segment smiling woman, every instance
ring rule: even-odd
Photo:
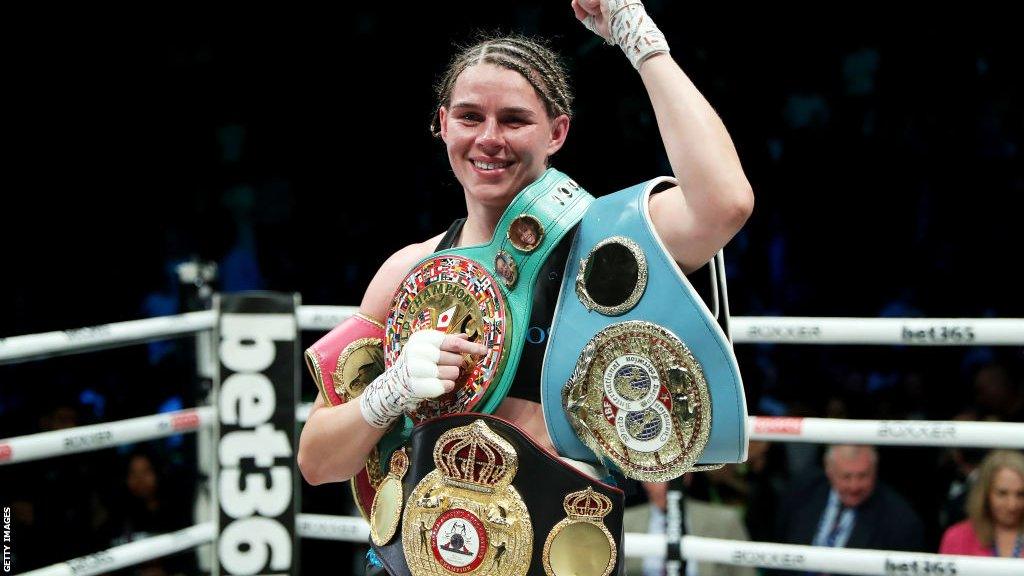
[[[632,284],[658,287],[647,291],[659,305],[641,302],[642,287],[626,306],[597,308],[595,316],[608,316],[587,337],[620,316],[622,337],[601,349],[646,387],[643,402],[624,403],[618,420],[651,422],[650,439],[626,424],[605,426],[620,468],[662,479],[678,476],[699,462],[719,464],[742,459],[745,446],[743,395],[730,345],[702,304],[693,304],[683,273],[703,265],[738,231],[752,210],[752,194],[729,135],[712,108],[670,56],[666,40],[638,0],[572,0],[572,14],[594,33],[623,50],[647,89],[676,179],[662,177],[595,201],[579,183],[551,167],[551,158],[565,145],[571,126],[573,97],[564,65],[545,42],[516,35],[488,36],[459,51],[436,87],[437,103],[430,131],[443,142],[453,175],[462,189],[467,213],[445,232],[397,251],[382,266],[365,292],[359,316],[343,323],[306,352],[320,392],[300,439],[299,464],[307,481],[317,484],[354,478],[355,497],[370,518],[375,548],[389,571],[425,573],[446,562],[498,574],[536,573],[543,565],[574,563],[575,557],[548,558],[557,525],[573,524],[559,510],[589,518],[598,509],[609,528],[592,532],[609,556],[594,560],[598,574],[609,574],[619,563],[622,492],[600,481],[608,474],[575,434],[590,423],[575,418],[578,409],[539,400],[555,388],[541,377],[548,358],[568,358],[570,370],[581,350],[553,349],[571,338],[554,336],[555,307],[576,299],[571,250],[584,248],[584,229],[611,234],[637,251]],[[332,379],[359,346],[382,345],[387,364],[359,395]],[[703,373],[682,377],[678,367],[694,355],[676,333],[719,352],[702,366],[734,395],[713,415]],[[668,325],[650,311],[683,305],[697,306],[700,330]],[[458,545],[436,536],[448,529],[444,508],[459,509],[458,525],[468,530]],[[402,504],[400,491],[377,492],[386,477],[401,480],[420,497]],[[531,477],[550,477],[553,490],[539,491],[515,475],[517,466],[531,467]],[[452,492],[441,506],[445,486],[475,486],[487,498]],[[498,416],[471,422],[451,415],[471,412]],[[659,337],[642,349],[615,342],[653,341],[643,335]],[[408,468],[392,465],[404,453],[410,460]],[[607,214],[621,216],[611,228]],[[526,338],[538,332],[550,338]]]
[[[562,147],[568,134],[572,97],[563,67],[549,50],[536,42],[517,37],[505,37],[485,40],[465,50],[452,61],[444,78],[438,85],[438,116],[431,130],[444,141],[453,171],[464,189],[470,214],[467,223],[472,231],[478,224],[471,207],[482,206],[504,209],[518,191],[537,179],[548,164],[550,157]]]
[[[440,137],[444,141],[451,166],[467,197],[467,208],[472,206],[474,210],[504,208],[519,191],[537,179],[547,166],[548,158],[561,148],[568,133],[569,118],[566,112],[550,119],[537,92],[520,73],[485,61],[462,72],[454,84],[450,97],[450,111],[444,103],[439,108]],[[470,216],[484,217],[483,211],[475,214],[471,211]]]

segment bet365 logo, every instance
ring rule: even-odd
[[[925,329],[912,329],[906,326],[902,327],[901,337],[904,342],[917,343],[917,342],[932,343],[955,342],[971,342],[975,340],[975,333],[973,327],[969,326],[935,326]]]
[[[886,558],[885,571],[886,575],[901,575],[905,574],[945,576],[958,574],[956,563],[951,561],[915,561],[901,562]]]

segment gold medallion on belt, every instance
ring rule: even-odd
[[[483,345],[489,350],[478,362],[467,356],[467,368],[461,372],[453,392],[422,402],[407,414],[416,422],[446,414],[469,411],[482,400],[490,385],[500,376],[505,350],[505,335],[510,329],[511,318],[507,315],[505,299],[497,283],[486,268],[473,260],[459,256],[438,256],[425,261],[408,275],[394,296],[390,314],[385,324],[385,356],[388,367],[393,365],[411,334],[420,330],[432,329],[451,334],[466,333],[469,340]]]
[[[383,340],[379,338],[360,338],[347,345],[340,353],[332,377],[336,394],[347,401],[360,395],[367,385],[383,372],[385,368],[383,349]]]
[[[436,468],[420,481],[410,495],[402,517],[402,547],[412,576],[464,574],[473,575],[524,576],[529,568],[533,542],[533,528],[523,499],[511,484],[517,471],[518,458],[514,447],[491,429],[482,419],[469,425],[452,429],[439,436],[432,453]]]
[[[711,405],[707,383],[701,366],[686,345],[667,328],[646,321],[628,321],[610,325],[599,332],[586,345],[563,392],[563,402],[574,428],[586,445],[600,456],[607,457],[628,477],[646,481],[663,481],[675,478],[692,469],[707,444],[711,421]]]
[[[409,467],[409,460],[404,447],[393,452],[389,465],[389,473],[376,488],[369,518],[371,540],[378,546],[383,546],[394,536],[401,517],[403,498],[403,488],[402,481]]]
[[[613,537],[603,522],[603,518],[612,510],[613,505],[609,498],[589,488],[568,494],[564,499],[563,506],[567,516],[553,527],[545,541],[542,555],[544,571],[549,576],[608,576],[615,567],[617,556],[617,546]]]

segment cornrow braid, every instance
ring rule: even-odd
[[[529,55],[509,46],[503,45],[491,45],[486,48],[485,54],[481,55],[480,62],[488,62],[514,70],[527,79],[541,97],[549,117],[557,116],[560,112],[557,108],[557,102],[548,85],[535,66],[538,62]],[[524,65],[524,61],[530,63]]]
[[[573,98],[568,82],[568,75],[555,53],[547,48],[518,36],[510,36],[506,40],[510,45],[518,47],[533,54],[542,65],[539,69],[552,71],[545,83],[553,93],[553,101],[561,104],[559,112],[571,116],[571,109]]]
[[[457,78],[470,66],[487,63],[515,71],[525,78],[535,90],[545,106],[546,111],[551,118],[564,114],[571,117],[573,97],[565,68],[555,53],[542,41],[519,35],[492,35],[482,37],[473,45],[462,48],[450,62],[444,75],[435,87],[437,102],[430,126],[431,133],[435,136],[440,136],[437,113],[437,108],[450,105],[451,95]]]

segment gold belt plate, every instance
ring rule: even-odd
[[[608,326],[596,334],[584,348],[562,396],[570,421],[584,443],[598,454],[611,460],[626,476],[643,481],[663,481],[675,478],[692,469],[706,446],[710,431],[711,403],[707,384],[702,367],[685,344],[666,328],[647,321],[627,321]]]

